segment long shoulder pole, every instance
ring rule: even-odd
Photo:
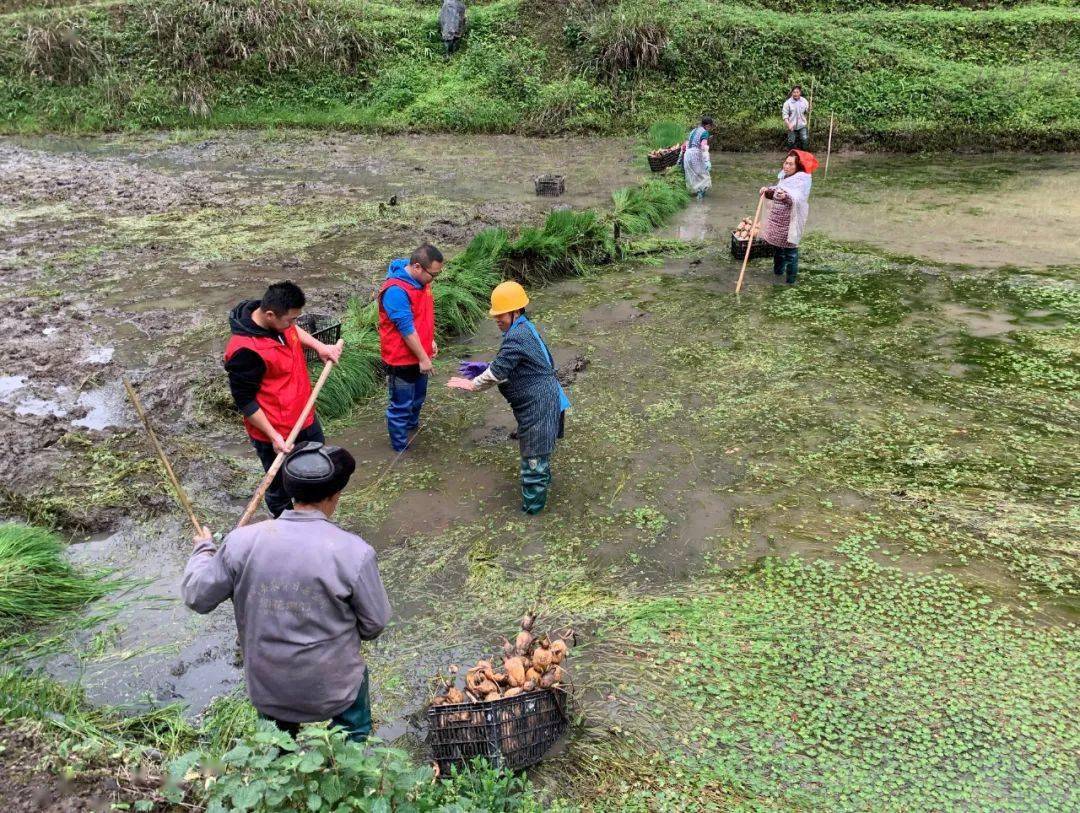
[[[124,377],[123,382],[124,386],[136,412],[143,424],[159,459],[163,466],[167,479],[172,486],[176,498],[186,512],[197,533],[201,534],[203,529],[196,516],[192,505],[177,477],[152,427],[136,392],[128,380]]]
[[[760,195],[748,241],[736,287],[736,294],[740,293],[754,238],[754,234],[758,223],[764,199],[764,195]]]

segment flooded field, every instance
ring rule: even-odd
[[[560,777],[601,810],[605,793],[640,802],[693,792],[719,805],[730,791],[813,809],[860,809],[889,792],[900,809],[942,809],[955,786],[1009,809],[1065,809],[1076,801],[1076,618],[1079,583],[1076,507],[1080,204],[1068,193],[1080,177],[1076,156],[905,158],[843,154],[815,179],[799,286],[776,286],[768,260],[754,260],[740,298],[728,245],[731,226],[752,213],[757,188],[775,178],[779,155],[715,155],[713,193],[655,236],[642,242],[638,260],[529,293],[559,367],[572,373],[569,431],[553,459],[555,483],[547,512],[534,519],[520,514],[512,415],[497,393],[469,397],[434,385],[415,447],[395,464],[377,397],[326,428],[359,461],[339,521],[375,545],[396,613],[390,630],[368,649],[379,733],[418,749],[430,675],[490,653],[526,605],[542,607],[545,622],[580,630],[578,718],[567,750],[535,774],[541,785]],[[641,181],[644,161],[631,141],[270,134],[0,143],[0,294],[7,302],[0,345],[0,410],[11,451],[0,464],[5,513],[69,527],[76,561],[107,565],[135,580],[116,615],[41,664],[54,676],[80,681],[95,703],[186,704],[193,714],[242,685],[230,611],[194,617],[177,596],[190,533],[168,498],[122,394],[121,375],[136,381],[201,513],[221,532],[236,521],[260,474],[239,425],[206,406],[226,334],[225,310],[284,276],[302,284],[314,310],[340,314],[350,296],[366,296],[389,260],[427,238],[454,254],[484,226],[531,223],[554,205],[604,206],[614,188]],[[434,379],[446,380],[462,358],[491,358],[499,339],[492,324],[442,352]],[[555,201],[534,197],[531,177],[549,170],[567,175],[567,195]],[[865,743],[915,757],[885,770],[856,755]]]

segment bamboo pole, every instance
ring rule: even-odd
[[[830,116],[830,121],[828,139],[827,152],[825,166],[824,178],[827,180],[828,175],[829,163],[831,152],[831,147],[834,125],[834,115],[831,111]]]
[[[192,505],[177,477],[152,427],[135,390],[125,377],[123,383],[129,398],[143,424],[155,450],[165,470],[167,478],[172,486],[178,501],[185,510],[193,525],[198,535],[202,535],[204,529],[197,519]]]
[[[759,196],[759,201],[755,213],[742,265],[736,287],[736,294],[740,293],[754,238],[754,233],[758,223],[764,199],[766,199],[763,194]]]
[[[248,523],[257,509],[264,495],[280,469],[287,454],[281,451],[277,456],[261,482],[239,521],[236,527],[242,527]],[[286,439],[286,446],[292,445],[314,407],[317,397],[334,366],[334,362],[327,362],[322,371],[300,416]],[[337,344],[339,348],[343,346],[343,340],[339,340]]]

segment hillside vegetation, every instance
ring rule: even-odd
[[[438,2],[353,0],[121,0],[78,4],[55,0],[0,0],[0,126],[8,132],[282,124],[373,129],[550,134],[584,131],[618,133],[637,131],[659,118],[688,119],[707,110],[717,117],[725,147],[754,147],[777,143],[779,107],[793,81],[815,86],[817,131],[834,111],[845,143],[909,149],[962,147],[1071,148],[1080,134],[1080,17],[1073,2],[854,2],[850,0],[766,0],[725,3],[710,0],[498,0],[469,7],[470,30],[464,48],[449,62],[443,58],[436,22]]]

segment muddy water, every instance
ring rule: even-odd
[[[930,258],[942,262],[991,267],[1010,265],[1028,266],[1075,265],[1080,255],[1080,203],[1069,191],[1080,175],[1080,155],[981,157],[925,157],[866,155],[833,156],[827,179],[819,168],[813,183],[808,229],[838,240],[863,242],[894,253]],[[694,207],[667,233],[681,238],[726,240],[732,226],[755,212],[757,187],[773,183],[782,155],[725,155],[713,157],[713,191],[702,206]]]
[[[602,205],[613,188],[642,180],[642,162],[630,141],[427,137],[410,139],[291,133],[137,139],[5,141],[0,147],[0,181],[11,181],[0,199],[0,292],[21,305],[6,346],[0,344],[0,408],[22,422],[18,447],[28,452],[74,429],[98,438],[133,423],[119,395],[119,376],[127,370],[141,382],[172,438],[204,447],[241,469],[239,480],[222,489],[217,468],[190,466],[184,480],[217,529],[229,527],[258,471],[238,431],[194,425],[188,384],[213,374],[224,333],[223,312],[240,297],[257,296],[265,283],[288,275],[305,286],[316,308],[338,313],[351,294],[367,290],[387,259],[427,236],[456,251],[480,228],[538,218],[554,204],[533,195],[530,178],[548,170],[566,175],[568,193],[557,204]],[[780,155],[714,156],[714,193],[689,207],[663,234],[703,243],[698,256],[630,270],[632,285],[568,281],[538,292],[536,300],[560,367],[587,358],[577,416],[601,415],[615,435],[579,432],[564,446],[551,506],[522,555],[542,550],[544,533],[570,535],[569,524],[593,542],[584,559],[601,574],[631,565],[634,578],[657,585],[681,580],[705,567],[737,566],[770,553],[832,554],[815,536],[823,521],[808,504],[775,510],[779,494],[735,495],[728,491],[748,475],[737,444],[695,451],[688,411],[708,402],[673,404],[661,384],[671,357],[660,352],[652,332],[669,297],[726,297],[737,269],[726,252],[730,227],[752,211],[757,187],[773,178]],[[1080,207],[1066,191],[1080,176],[1076,157],[894,159],[887,156],[836,156],[814,190],[809,229],[835,239],[863,241],[893,252],[962,264],[1048,266],[1080,263]],[[416,447],[397,463],[386,448],[380,404],[365,404],[348,426],[334,427],[334,440],[355,451],[360,466],[347,507],[348,524],[374,543],[387,562],[400,626],[425,619],[468,577],[456,560],[421,578],[401,563],[402,551],[436,557],[437,540],[469,522],[517,520],[513,419],[497,395],[475,399],[434,391]],[[242,680],[233,662],[233,627],[227,606],[205,619],[188,613],[175,597],[186,553],[187,528],[172,520],[124,524],[73,549],[78,561],[107,564],[150,583],[131,592],[106,652],[92,655],[89,635],[76,653],[51,664],[53,674],[83,681],[91,698],[103,702],[184,700],[195,711]],[[979,337],[1006,336],[1018,317],[948,304],[944,315]],[[417,689],[438,665],[431,657],[411,663],[407,699],[376,699],[395,732],[417,707]],[[487,323],[476,335],[445,350],[439,374],[449,374],[456,357],[489,357],[499,338]],[[638,436],[630,429],[641,416],[684,426],[685,435]],[[842,491],[827,495],[830,503],[859,512],[863,496]],[[750,288],[774,284],[764,265],[753,265]],[[478,630],[462,632],[465,656],[486,636]],[[692,346],[669,349],[693,359]]]

